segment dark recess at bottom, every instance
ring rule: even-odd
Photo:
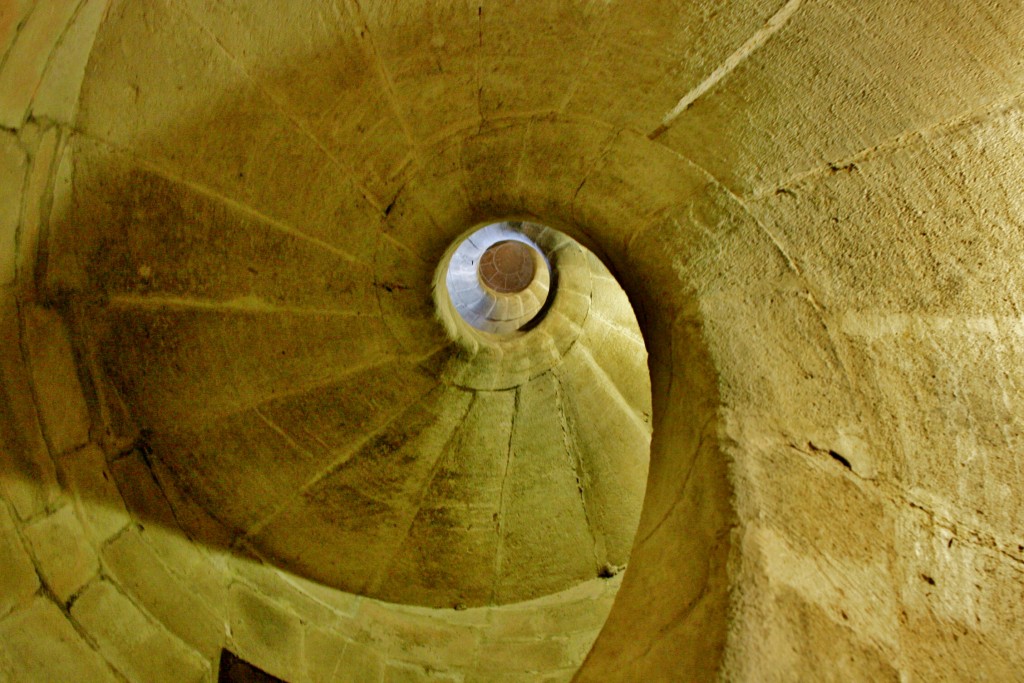
[[[218,683],[287,683],[280,679],[273,676],[244,661],[228,650],[224,649],[220,656]]]

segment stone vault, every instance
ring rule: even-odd
[[[9,0],[0,7],[0,681],[215,681],[223,650],[287,681],[406,680],[879,680],[904,681],[1021,680],[1024,612],[1021,326],[1024,160],[1024,7],[1014,1],[872,2],[828,0],[496,2],[195,0]],[[436,312],[437,265],[458,237],[495,222],[548,225],[565,245],[550,315],[515,339],[459,337],[458,320]],[[485,455],[499,443],[505,453],[550,455],[497,474]],[[349,469],[323,468],[323,454],[344,455]],[[317,408],[290,400],[323,389]]]

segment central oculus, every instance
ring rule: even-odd
[[[449,257],[442,261],[442,267],[446,268],[445,283],[450,303],[465,322],[477,330],[494,335],[511,335],[527,329],[540,320],[554,285],[554,273],[545,253],[533,238],[545,239],[551,229],[535,224],[505,222],[487,225],[464,236]]]
[[[486,250],[480,258],[478,272],[483,285],[499,293],[515,293],[523,291],[532,283],[536,270],[536,264],[533,249],[522,242],[509,240],[495,243]]]

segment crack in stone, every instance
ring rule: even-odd
[[[972,111],[914,130],[901,132],[885,140],[859,150],[841,159],[826,162],[813,168],[797,173],[763,188],[754,190],[745,196],[751,200],[759,200],[775,195],[796,196],[793,187],[805,182],[834,175],[838,172],[857,172],[861,170],[858,165],[882,153],[904,149],[918,142],[925,142],[951,134],[961,127],[984,123],[1021,106],[1024,96],[1024,92],[1012,95],[982,109]],[[939,171],[944,169],[939,165]]]
[[[370,264],[356,257],[344,250],[309,234],[279,219],[274,218],[249,205],[224,195],[196,181],[188,180],[165,168],[155,161],[141,158],[128,149],[80,129],[73,128],[75,135],[104,147],[123,158],[138,169],[151,173],[168,182],[182,186],[212,200],[220,201],[229,208],[261,223],[266,226],[290,237],[308,242],[349,263],[371,268]]]
[[[802,0],[790,0],[780,9],[757,31],[710,74],[707,78],[686,94],[682,98],[664,117],[660,125],[647,135],[650,140],[654,140],[666,132],[680,115],[711,89],[724,79],[744,61],[763,46],[773,35],[784,27],[799,8]]]
[[[593,556],[596,570],[600,572],[608,565],[607,543],[601,529],[597,528],[591,514],[586,490],[589,479],[580,454],[576,446],[576,439],[570,427],[568,417],[566,413],[565,394],[561,381],[555,373],[551,371],[558,402],[558,416],[564,447],[569,459],[575,479],[582,509],[588,530],[591,537]]]
[[[495,603],[503,563],[505,528],[505,505],[506,489],[512,455],[516,424],[520,408],[521,388],[517,386],[514,390],[514,401],[513,414],[510,426],[506,460],[500,488],[496,528],[498,540],[495,556],[493,581],[491,595],[491,602]]]
[[[700,430],[697,444],[694,449],[692,458],[683,479],[682,486],[679,490],[679,494],[673,501],[669,508],[654,525],[649,531],[637,539],[635,545],[638,546],[646,542],[657,533],[660,529],[675,512],[678,507],[685,502],[689,502],[685,495],[698,461],[701,457],[703,446],[708,438],[707,431],[709,426],[716,421],[715,415],[706,419]]]

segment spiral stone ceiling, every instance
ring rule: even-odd
[[[1024,613],[1024,471],[1021,467],[1024,245],[1024,6],[1013,1],[677,0],[541,2],[178,0],[11,0],[0,7],[0,681],[214,681],[226,652],[286,681],[1021,680]],[[450,304],[442,265],[466,234],[493,223],[527,227],[552,266],[552,302],[535,323],[497,333],[472,327]]]

